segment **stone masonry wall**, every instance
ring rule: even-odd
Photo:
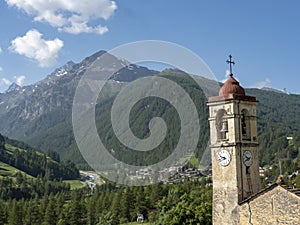
[[[240,217],[240,225],[245,225],[296,225],[300,224],[300,197],[288,191],[280,186],[278,186],[273,189],[249,201],[242,204],[240,210],[241,210]]]

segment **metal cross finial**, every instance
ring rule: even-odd
[[[232,57],[233,56],[229,55],[229,60],[225,61],[229,64],[230,64],[230,76],[233,76],[232,69],[232,65],[236,64],[235,63],[232,59]]]

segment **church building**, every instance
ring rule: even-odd
[[[219,91],[219,96],[210,97],[208,100],[211,144],[212,164],[213,194],[213,224],[218,225],[267,225],[291,224],[295,225],[300,224],[300,191],[291,190],[284,186],[280,182],[272,185],[264,190],[260,190],[258,139],[257,130],[257,114],[256,109],[258,102],[256,98],[252,96],[247,96],[244,89],[233,76],[232,71],[232,66],[234,63],[229,55],[230,72],[230,76]]]

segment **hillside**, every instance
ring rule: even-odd
[[[247,94],[256,96],[259,101],[258,108],[258,125],[260,161],[262,165],[270,164],[274,163],[278,164],[278,160],[284,160],[286,164],[292,165],[295,161],[291,160],[298,158],[300,160],[300,144],[293,145],[286,137],[292,137],[296,140],[299,139],[300,133],[300,95],[287,94],[278,92],[260,90],[256,89],[248,89]]]
[[[100,51],[78,63],[69,62],[64,66],[57,69],[43,80],[33,85],[22,87],[13,87],[8,91],[0,95],[0,120],[1,126],[0,131],[5,135],[25,142],[45,152],[51,149],[57,151],[63,159],[70,159],[77,163],[84,163],[74,139],[71,120],[72,116],[71,110],[76,86],[79,80],[88,68],[105,52]],[[182,72],[177,70],[165,70],[160,73],[146,68],[131,64],[125,60],[111,56],[112,60],[109,64],[102,66],[102,70],[109,70],[117,65],[125,66],[120,71],[113,75],[111,79],[106,85],[97,101],[96,110],[96,119],[99,135],[108,149],[113,149],[117,158],[136,165],[153,163],[167,156],[176,144],[180,129],[175,109],[167,102],[161,99],[147,98],[135,105],[130,115],[131,119],[130,123],[134,134],[141,138],[149,136],[148,123],[155,115],[164,118],[169,127],[166,140],[154,150],[147,153],[137,153],[123,146],[114,135],[110,122],[110,109],[117,94],[128,82],[140,77],[149,76],[156,74],[172,80],[184,88],[196,105],[200,119],[201,131],[196,156],[200,159],[209,138],[206,99],[202,91],[196,83]],[[272,90],[246,89],[247,94],[255,96],[260,102],[258,106],[258,127],[260,146],[260,157],[261,165],[276,163],[283,158],[295,159],[298,155],[298,150],[291,150],[285,137],[294,135],[300,128],[300,95],[290,95]],[[213,95],[218,94],[211,88],[213,84],[211,81],[199,76],[193,76],[207,87],[206,93]]]
[[[5,200],[10,199],[33,198],[35,195],[42,196],[47,193],[57,193],[63,191],[70,191],[70,185],[62,181],[64,180],[79,179],[79,172],[74,163],[67,161],[61,161],[58,153],[51,151],[46,154],[36,150],[25,143],[3,137],[0,133],[0,198]]]
[[[109,181],[91,191],[88,187],[73,191],[70,185],[75,180],[65,182],[64,179],[73,179],[78,177],[79,173],[74,163],[62,159],[71,159],[79,164],[84,163],[74,139],[71,120],[72,116],[71,108],[76,85],[87,67],[104,52],[99,52],[77,64],[70,62],[55,71],[42,81],[34,85],[24,87],[12,86],[6,93],[0,94],[0,113],[1,131],[10,136],[28,142],[30,145],[0,135],[0,224],[15,221],[15,224],[78,224],[82,223],[103,224],[107,221],[111,224],[126,224],[136,220],[137,213],[142,213],[147,221],[160,224],[169,224],[171,220],[176,224],[182,224],[188,219],[193,224],[211,223],[212,195],[211,180],[206,178],[184,181],[172,185],[156,184],[142,187],[117,186]],[[187,92],[194,103],[199,115],[201,129],[195,155],[200,159],[209,140],[208,117],[208,109],[206,105],[206,97],[198,84],[185,73],[175,69],[167,69],[160,73],[129,64],[122,72],[117,74],[107,83],[98,99],[95,108],[96,117],[95,119],[99,136],[106,146],[116,158],[133,165],[145,165],[154,163],[168,156],[177,144],[181,129],[179,115],[171,104],[160,98],[148,97],[134,105],[130,113],[129,122],[133,133],[141,139],[149,136],[148,122],[154,117],[162,117],[168,128],[165,140],[153,150],[148,152],[138,152],[124,146],[115,135],[110,120],[110,113],[113,102],[123,87],[138,77],[140,71],[142,76],[151,76],[155,74],[175,82]],[[259,101],[258,108],[258,121],[260,164],[273,167],[268,176],[279,174],[278,163],[281,159],[283,172],[288,174],[300,168],[300,96],[287,94],[270,90],[246,89],[247,94],[256,96]],[[211,81],[199,76],[192,76],[206,87],[205,93],[216,95]],[[115,63],[125,63],[121,59],[116,59]],[[129,104],[129,99],[124,101],[124,105]],[[42,148],[43,152],[34,150]],[[188,218],[186,212],[191,212]],[[146,94],[150,90],[144,90]],[[106,69],[110,69],[109,64]]]
[[[16,177],[18,173],[20,173],[27,178],[33,178],[33,177],[26,173],[21,170],[18,169],[12,166],[2,162],[0,162],[0,179],[4,177]]]
[[[48,154],[37,151],[30,146],[24,143],[4,137],[0,133],[0,161],[16,168],[20,170],[33,177],[43,177],[48,176],[49,180],[70,179],[75,179],[79,177],[79,172],[73,163],[69,161],[61,161],[59,154],[53,151],[48,151]]]

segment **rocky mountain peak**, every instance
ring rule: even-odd
[[[70,72],[76,64],[72,61],[68,61],[67,63],[60,67],[56,69],[43,80],[37,83],[39,85],[52,83],[59,79],[59,78],[64,76]]]
[[[21,88],[21,86],[17,84],[14,82],[13,82],[6,91],[6,93],[10,92],[17,91]]]
[[[11,85],[7,92],[0,94],[0,120],[1,126],[0,131],[6,135],[22,140],[28,140],[40,135],[42,131],[48,137],[48,130],[63,123],[70,118],[75,91],[79,80],[85,73],[87,69],[91,68],[94,64],[106,51],[101,50],[77,63],[70,61],[64,65],[56,69],[44,79],[34,84],[21,87],[15,83]],[[131,64],[124,59],[117,58],[109,53],[103,62],[102,60],[95,65],[101,70],[112,71],[116,68],[123,68],[111,76],[109,83],[114,93],[123,82],[129,82],[141,77],[150,76],[158,72],[141,66]]]
[[[50,76],[54,76],[58,77],[62,76],[66,74],[70,71],[71,71],[73,67],[76,64],[72,61],[68,61],[66,64],[58,68],[53,72],[50,75]]]

